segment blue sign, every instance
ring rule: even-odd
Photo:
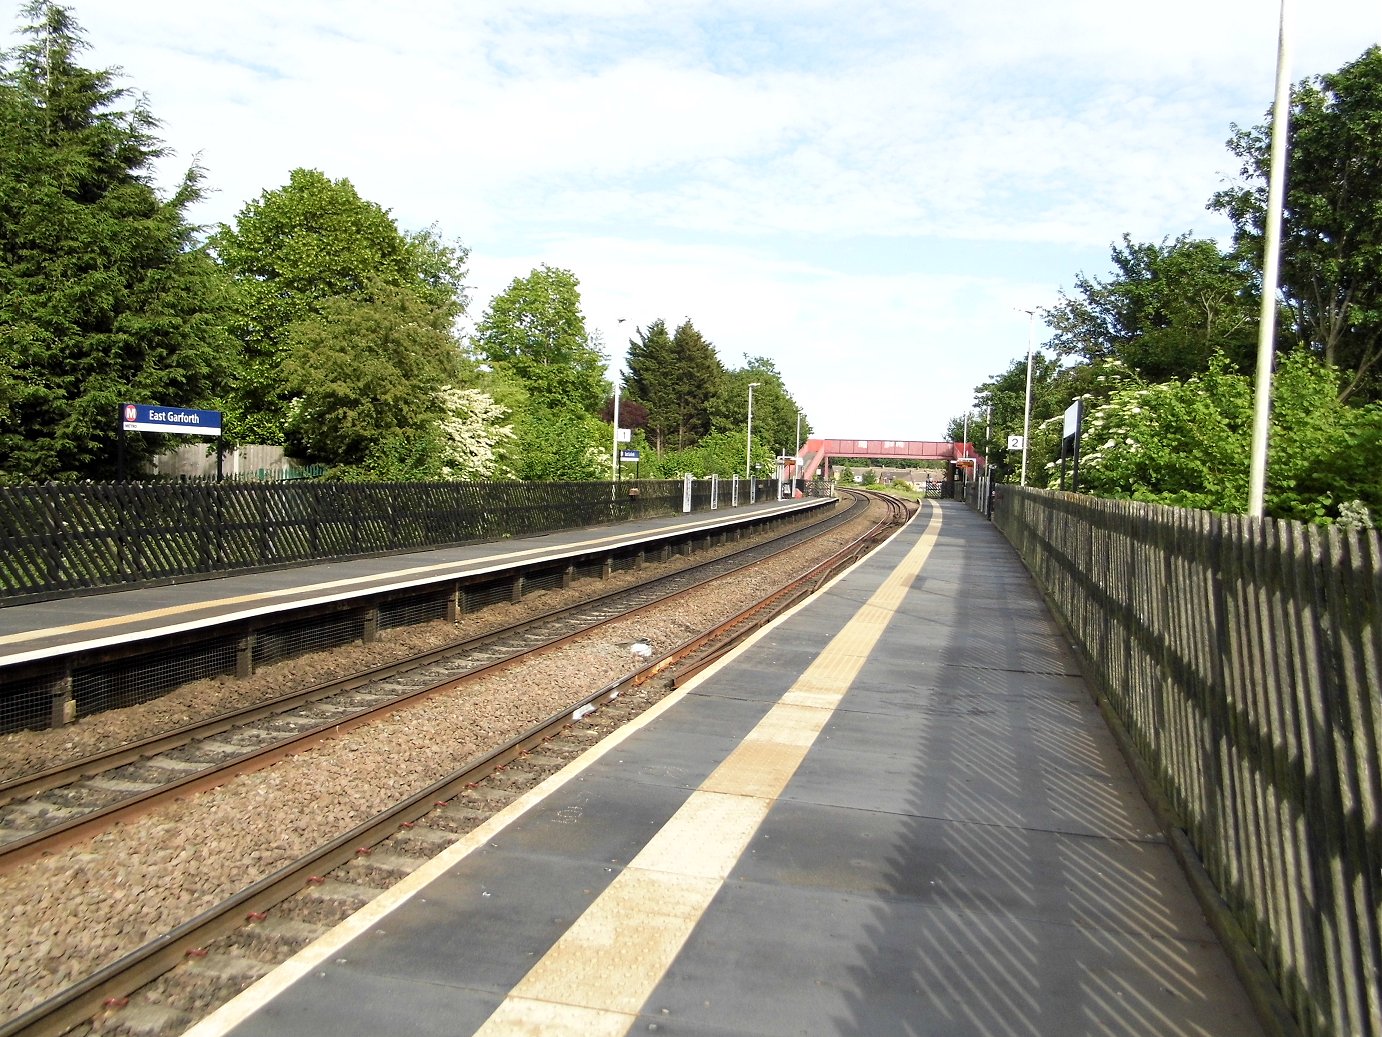
[[[620,462],[636,462],[640,460],[640,452],[637,450],[625,449],[620,452]]]
[[[122,423],[123,430],[210,436],[220,436],[222,429],[222,412],[140,404],[127,403],[121,405]]]

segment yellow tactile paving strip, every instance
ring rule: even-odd
[[[755,728],[693,794],[643,850],[530,971],[477,1033],[486,1037],[623,1034],[636,1022],[636,1015],[660,981],[862,667],[935,544],[941,524],[940,509],[934,509],[927,529],[907,556]]]

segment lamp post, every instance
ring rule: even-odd
[[[1261,518],[1265,511],[1265,493],[1270,417],[1280,255],[1280,239],[1287,159],[1287,142],[1290,105],[1290,47],[1293,12],[1291,0],[1281,0],[1276,80],[1270,153],[1268,199],[1264,235],[1263,283],[1261,293],[1257,361],[1255,375],[1253,431],[1251,443],[1248,516]]]
[[[1027,313],[1029,320],[1025,404],[1024,405],[1024,427],[1020,483],[1024,487],[1026,483],[1028,453],[1028,442],[1030,431],[1033,356],[1034,346],[1034,321],[1036,308],[1028,309],[1018,308],[1020,312]]]
[[[622,364],[620,359],[616,359],[613,380],[614,389],[613,408],[612,475],[612,481],[618,484],[620,471],[619,450],[620,388],[620,368]],[[618,318],[616,330],[618,335],[620,325],[625,322],[626,318]]]
[[[747,422],[746,431],[746,478],[751,478],[751,449],[753,402],[753,390],[762,383],[749,383],[748,390]]]
[[[793,460],[793,481],[800,477],[801,448],[800,429],[802,410],[798,407],[796,417],[796,430]]]

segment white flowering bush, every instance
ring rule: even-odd
[[[499,449],[516,438],[512,425],[502,423],[509,413],[489,395],[481,390],[444,386],[437,392],[437,401],[444,414],[438,423],[440,475],[442,479],[463,481],[492,479],[499,474]]]
[[[1080,470],[1081,489],[1093,494],[1153,501],[1191,508],[1225,508],[1246,497],[1248,475],[1243,443],[1250,430],[1252,398],[1248,386],[1221,363],[1203,375],[1184,382],[1145,383],[1125,369],[1114,368],[1109,377],[1116,380],[1111,393],[1088,410],[1084,421]]]
[[[1106,397],[1089,404],[1083,427],[1080,490],[1098,496],[1128,498],[1177,506],[1236,512],[1246,509],[1249,483],[1254,382],[1218,357],[1203,374],[1185,380],[1149,384],[1124,368],[1109,366]],[[1337,521],[1363,525],[1382,501],[1382,482],[1375,476],[1382,459],[1382,407],[1348,407],[1338,400],[1338,375],[1303,352],[1288,354],[1279,361],[1274,381],[1266,495],[1267,512],[1276,517],[1319,522]],[[1058,475],[1058,464],[1047,468]]]
[[[1370,530],[1375,528],[1370,508],[1360,500],[1353,500],[1342,503],[1339,508],[1338,526],[1349,529],[1363,529]]]

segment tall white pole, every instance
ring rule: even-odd
[[[1281,0],[1280,9],[1278,54],[1269,175],[1269,187],[1264,237],[1263,278],[1259,325],[1248,513],[1252,518],[1264,515],[1266,471],[1267,464],[1279,273],[1279,248],[1284,192],[1290,97],[1289,42],[1291,19],[1291,0]]]
[[[1035,308],[1020,310],[1029,316],[1029,327],[1027,357],[1026,388],[1024,411],[1024,427],[1020,482],[1021,487],[1026,485],[1028,454],[1028,441],[1030,434],[1030,428],[1034,339],[1034,330]]]
[[[753,399],[753,390],[762,383],[749,383],[748,390],[747,424],[746,429],[746,478],[751,478],[751,453],[752,431]]]
[[[796,417],[796,429],[792,471],[793,480],[800,478],[801,456],[801,449],[800,428],[802,411],[798,407]]]
[[[617,483],[619,476],[619,453],[620,401],[620,369],[622,365],[623,348],[620,346],[616,355],[613,381],[614,387],[612,449],[612,481]],[[616,328],[616,336],[622,338],[621,325],[625,322],[625,318],[618,318]]]

